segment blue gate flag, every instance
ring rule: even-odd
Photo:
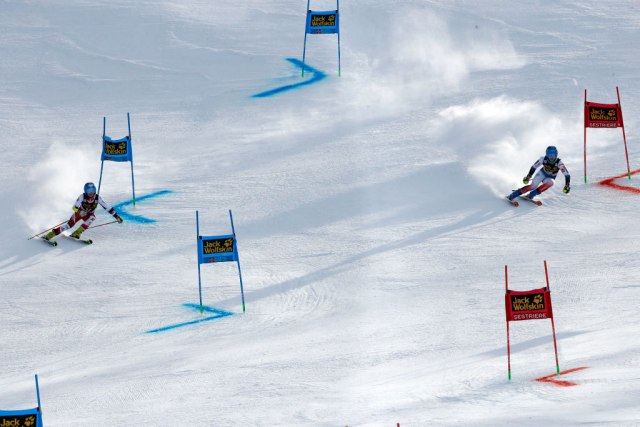
[[[132,161],[132,156],[131,141],[129,136],[120,139],[114,140],[105,135],[103,138],[103,150],[101,159],[102,161],[106,160],[120,162]]]
[[[33,408],[33,409],[10,411],[0,411],[0,426],[23,427],[42,427],[42,417],[39,408]]]
[[[119,139],[113,139],[106,135],[106,117],[103,118],[103,127],[102,146],[101,165],[100,176],[98,188],[98,195],[100,192],[101,184],[104,166],[104,161],[125,162],[131,162],[132,198],[133,204],[135,206],[136,199],[135,194],[134,171],[132,149],[131,129],[130,122],[130,114],[127,112],[128,135]]]
[[[238,259],[237,249],[235,243],[235,235],[222,235],[220,236],[199,236],[198,243],[198,262],[201,264],[205,263],[220,262],[237,261]]]
[[[198,260],[198,277],[199,293],[200,311],[203,312],[201,274],[200,264],[220,262],[236,262],[238,267],[243,311],[245,313],[245,303],[241,270],[239,256],[236,241],[232,212],[229,210],[230,221],[233,234],[212,236],[201,236],[199,229],[199,215],[196,209],[196,229]]]
[[[37,400],[38,404],[36,408],[21,410],[6,411],[0,410],[0,427],[43,427],[41,407],[39,391],[38,378],[37,373],[35,376]]]
[[[338,50],[338,76],[341,76],[340,51],[339,11],[339,0],[336,0],[336,9],[331,11],[314,11],[310,9],[310,0],[307,0],[307,11],[302,62],[303,63],[301,76],[304,77],[306,54],[306,48],[307,34],[337,34]]]
[[[339,15],[338,10],[321,12],[309,10],[307,14],[307,23],[306,32],[309,34],[334,34],[339,32]]]

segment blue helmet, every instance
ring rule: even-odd
[[[88,195],[97,193],[96,192],[96,188],[94,184],[95,183],[89,182],[84,185],[84,193]]]
[[[557,160],[558,156],[558,151],[556,147],[554,146],[551,146],[547,147],[545,155],[550,161],[554,162]]]

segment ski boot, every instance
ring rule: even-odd
[[[43,236],[40,237],[50,245],[55,247],[56,245],[57,247],[57,242],[52,240],[58,234],[55,229],[52,229],[50,232]]]
[[[55,237],[58,234],[55,229],[52,229],[51,231],[44,236],[42,238],[48,241],[52,241],[50,240]]]
[[[85,227],[84,229],[82,226],[80,226],[69,236],[76,239],[80,239],[81,234],[85,231]]]

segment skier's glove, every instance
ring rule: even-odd
[[[523,182],[524,184],[528,184],[529,183],[531,179],[531,175],[527,175],[527,176],[523,178]]]
[[[563,191],[565,193],[569,193],[570,191],[570,185],[568,184],[564,186]]]
[[[123,221],[123,219],[116,213],[113,215],[117,222],[121,224]]]

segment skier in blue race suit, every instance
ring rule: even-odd
[[[558,173],[562,172],[565,178],[565,185],[563,189],[563,193],[569,193],[570,189],[570,175],[565,165],[558,156],[558,149],[554,146],[550,146],[546,148],[545,156],[539,158],[531,167],[527,176],[523,178],[523,184],[529,184],[512,192],[507,198],[512,201],[517,197],[529,192],[528,195],[522,196],[531,199],[552,187],[556,178]],[[530,180],[538,167],[542,167],[533,178],[533,181]]]
[[[85,184],[83,193],[77,199],[73,207],[74,213],[67,222],[51,230],[43,239],[50,240],[64,231],[73,227],[77,222],[82,221],[82,223],[70,236],[79,240],[81,234],[87,229],[95,219],[95,210],[99,204],[120,223],[124,221],[111,206],[103,200],[100,196],[96,194],[96,188],[94,184],[90,182]]]

